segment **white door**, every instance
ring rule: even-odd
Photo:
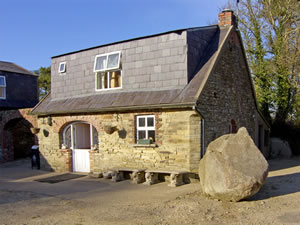
[[[90,165],[89,154],[88,150],[84,149],[75,149],[72,151],[73,167],[73,171],[76,172],[90,172]]]
[[[90,166],[89,151],[91,148],[91,126],[90,124],[82,123],[77,123],[72,125],[72,149],[73,171],[76,172],[90,172]]]

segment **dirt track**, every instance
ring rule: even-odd
[[[50,176],[41,171],[31,171],[26,161],[7,164],[0,166],[0,224],[77,224],[188,224],[300,224],[300,157],[287,160],[269,160],[271,170],[266,183],[257,195],[249,200],[236,203],[222,202],[205,198],[201,193],[199,183],[190,184],[175,188],[169,188],[165,182],[148,187],[143,185],[133,185],[126,181],[112,184],[109,180],[83,178],[52,184],[47,184],[34,181],[33,175]]]

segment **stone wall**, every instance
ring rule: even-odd
[[[95,94],[100,92],[95,90],[95,79],[94,64],[96,55],[108,53],[121,50],[122,89],[117,89],[117,92],[127,91],[142,90],[164,89],[179,88],[187,84],[187,54],[186,31],[181,32],[175,32],[133,40],[97,47],[52,58],[51,69],[51,95],[53,99]],[[58,74],[58,67],[61,62],[66,62],[66,73]],[[105,90],[105,92],[115,92],[116,90],[112,89],[110,90]]]
[[[252,91],[251,82],[246,63],[238,38],[239,38],[235,31],[231,32],[228,40],[225,44],[220,54],[220,56],[213,71],[206,84],[197,102],[197,106],[205,120],[205,147],[207,147],[209,143],[218,137],[230,132],[232,128],[232,120],[235,121],[237,128],[242,127],[246,127],[251,136],[255,141],[256,110],[254,92]]]
[[[45,160],[41,163],[43,168],[47,167],[57,171],[66,171],[65,154],[61,149],[63,128],[75,121],[84,121],[90,123],[97,129],[99,138],[99,152],[90,152],[91,166],[91,172],[99,172],[114,167],[132,167],[149,168],[170,169],[185,170],[197,173],[200,156],[200,117],[192,110],[185,110],[175,111],[170,110],[166,111],[127,112],[116,114],[100,114],[52,116],[52,126],[47,125],[47,117],[40,117],[38,121],[38,125],[41,130],[39,134],[40,152]],[[155,115],[156,137],[156,145],[137,145],[135,134],[135,116],[144,114],[147,115]],[[119,129],[112,134],[104,133],[104,125],[110,125],[115,126]]]
[[[0,111],[0,134],[1,132],[0,139],[0,162],[12,161],[15,157],[14,152],[14,147],[18,147],[20,148],[25,147],[24,152],[25,156],[29,151],[34,142],[33,138],[35,138],[31,135],[30,128],[37,126],[37,118],[30,114],[31,108],[26,109],[12,110],[4,110]],[[22,152],[19,152],[20,156],[22,156]]]

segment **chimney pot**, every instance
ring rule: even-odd
[[[224,9],[220,14],[219,12],[219,16],[218,25],[221,26],[229,26],[231,25],[236,27],[237,26],[236,19],[235,15],[234,14],[233,10],[229,9]]]

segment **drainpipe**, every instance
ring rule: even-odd
[[[204,128],[205,122],[204,118],[199,111],[196,105],[195,104],[192,108],[201,118],[201,153],[200,157],[201,159],[204,155],[205,153],[205,149],[204,140],[205,142],[204,138],[205,140],[204,136],[205,137],[204,133],[205,135],[205,130]]]

